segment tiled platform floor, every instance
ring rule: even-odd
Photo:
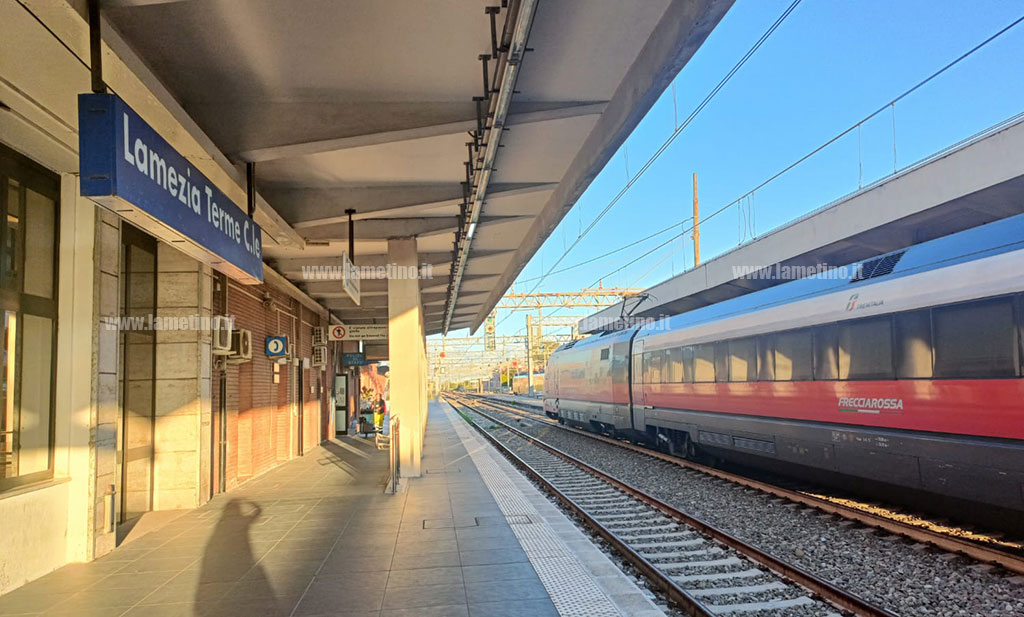
[[[557,616],[555,607],[452,424],[453,415],[432,402],[424,451],[424,477],[407,481],[405,492],[395,496],[382,493],[387,474],[387,453],[375,450],[371,441],[353,437],[340,439],[283,465],[89,564],[71,564],[0,598],[0,615],[42,615],[88,617],[237,617],[331,616],[335,617],[460,616]]]

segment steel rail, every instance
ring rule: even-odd
[[[862,617],[896,617],[894,614],[836,586],[800,568],[773,556],[697,518],[685,513],[639,489],[490,415],[460,399],[460,404],[532,444],[574,465],[649,506],[723,544],[781,576],[801,586],[836,606]],[[528,473],[532,476],[536,475],[543,485],[562,501],[572,501],[527,464]],[[473,424],[477,429],[503,452],[510,455],[514,461],[525,462],[487,431]],[[656,579],[662,579],[699,605],[699,601],[693,598],[646,560],[638,556],[658,573]],[[590,526],[592,517],[581,511],[580,515]],[[605,533],[613,534],[594,519],[593,524],[601,526]],[[574,503],[570,506],[574,511],[583,509]],[[613,544],[625,544],[620,540],[614,541],[606,537]],[[626,554],[636,552],[627,548]]]
[[[635,567],[676,605],[692,617],[714,617],[714,613],[697,599],[688,593],[647,559],[633,549],[616,534],[587,512],[585,508],[557,488],[538,471],[494,436],[474,422],[470,418],[466,418],[468,423],[512,462],[582,520],[585,524],[606,541],[628,562]],[[462,406],[510,430],[515,430],[504,423],[491,417],[468,404],[463,400],[450,397],[448,403]]]
[[[929,544],[944,551],[963,555],[973,560],[996,565],[1018,574],[1024,574],[1024,559],[1015,555],[918,526],[906,523],[848,505],[838,503],[819,497],[752,479],[631,443],[624,442],[613,438],[553,422],[545,422],[559,429],[662,460],[690,470],[696,471],[777,497],[809,507],[919,542]],[[513,408],[511,403],[482,398],[478,399],[495,407],[504,406],[528,415],[533,412]],[[535,414],[540,418],[542,410]]]

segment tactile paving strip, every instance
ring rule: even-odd
[[[512,524],[511,527],[560,615],[576,617],[613,617],[622,614],[566,546],[546,524]],[[472,433],[450,409],[446,410],[458,434],[502,512],[508,519],[525,517],[540,522],[541,517],[508,476],[499,467],[491,455],[492,450],[482,447],[482,439]]]

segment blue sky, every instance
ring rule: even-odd
[[[728,204],[1024,14],[1024,3],[1017,0],[805,0],[631,189],[562,262],[559,269],[590,259],[678,222],[677,228],[607,259],[545,278],[536,291],[573,291],[602,279],[604,286],[648,287],[694,266],[691,240],[681,238],[620,272],[604,276],[680,231],[684,220],[692,215],[692,172],[698,172],[702,218]],[[738,0],[675,81],[675,102],[669,87],[520,275],[515,291],[529,291],[565,250],[623,187],[628,173],[635,173],[674,131],[674,112],[681,122],[788,6],[791,0]],[[1024,110],[1024,81],[1021,77],[1024,22],[895,106],[895,166],[901,168]],[[701,260],[706,260],[854,190],[893,172],[893,114],[888,110],[754,195],[742,213],[736,206],[701,224]],[[523,329],[525,312],[499,316],[499,334],[512,334]],[[562,316],[583,312],[562,310]]]

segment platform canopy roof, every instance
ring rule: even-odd
[[[415,236],[421,263],[432,266],[432,277],[420,280],[427,333],[479,327],[522,268],[730,7],[730,0],[104,0],[104,18],[220,150],[237,166],[253,163],[259,197],[278,215],[279,225],[265,230],[264,256],[270,265],[348,324],[387,322],[387,280],[363,279],[360,307],[348,298],[337,280],[312,280],[310,266],[336,266],[349,243],[346,210],[354,210],[354,254],[356,265],[386,265],[389,238]]]

